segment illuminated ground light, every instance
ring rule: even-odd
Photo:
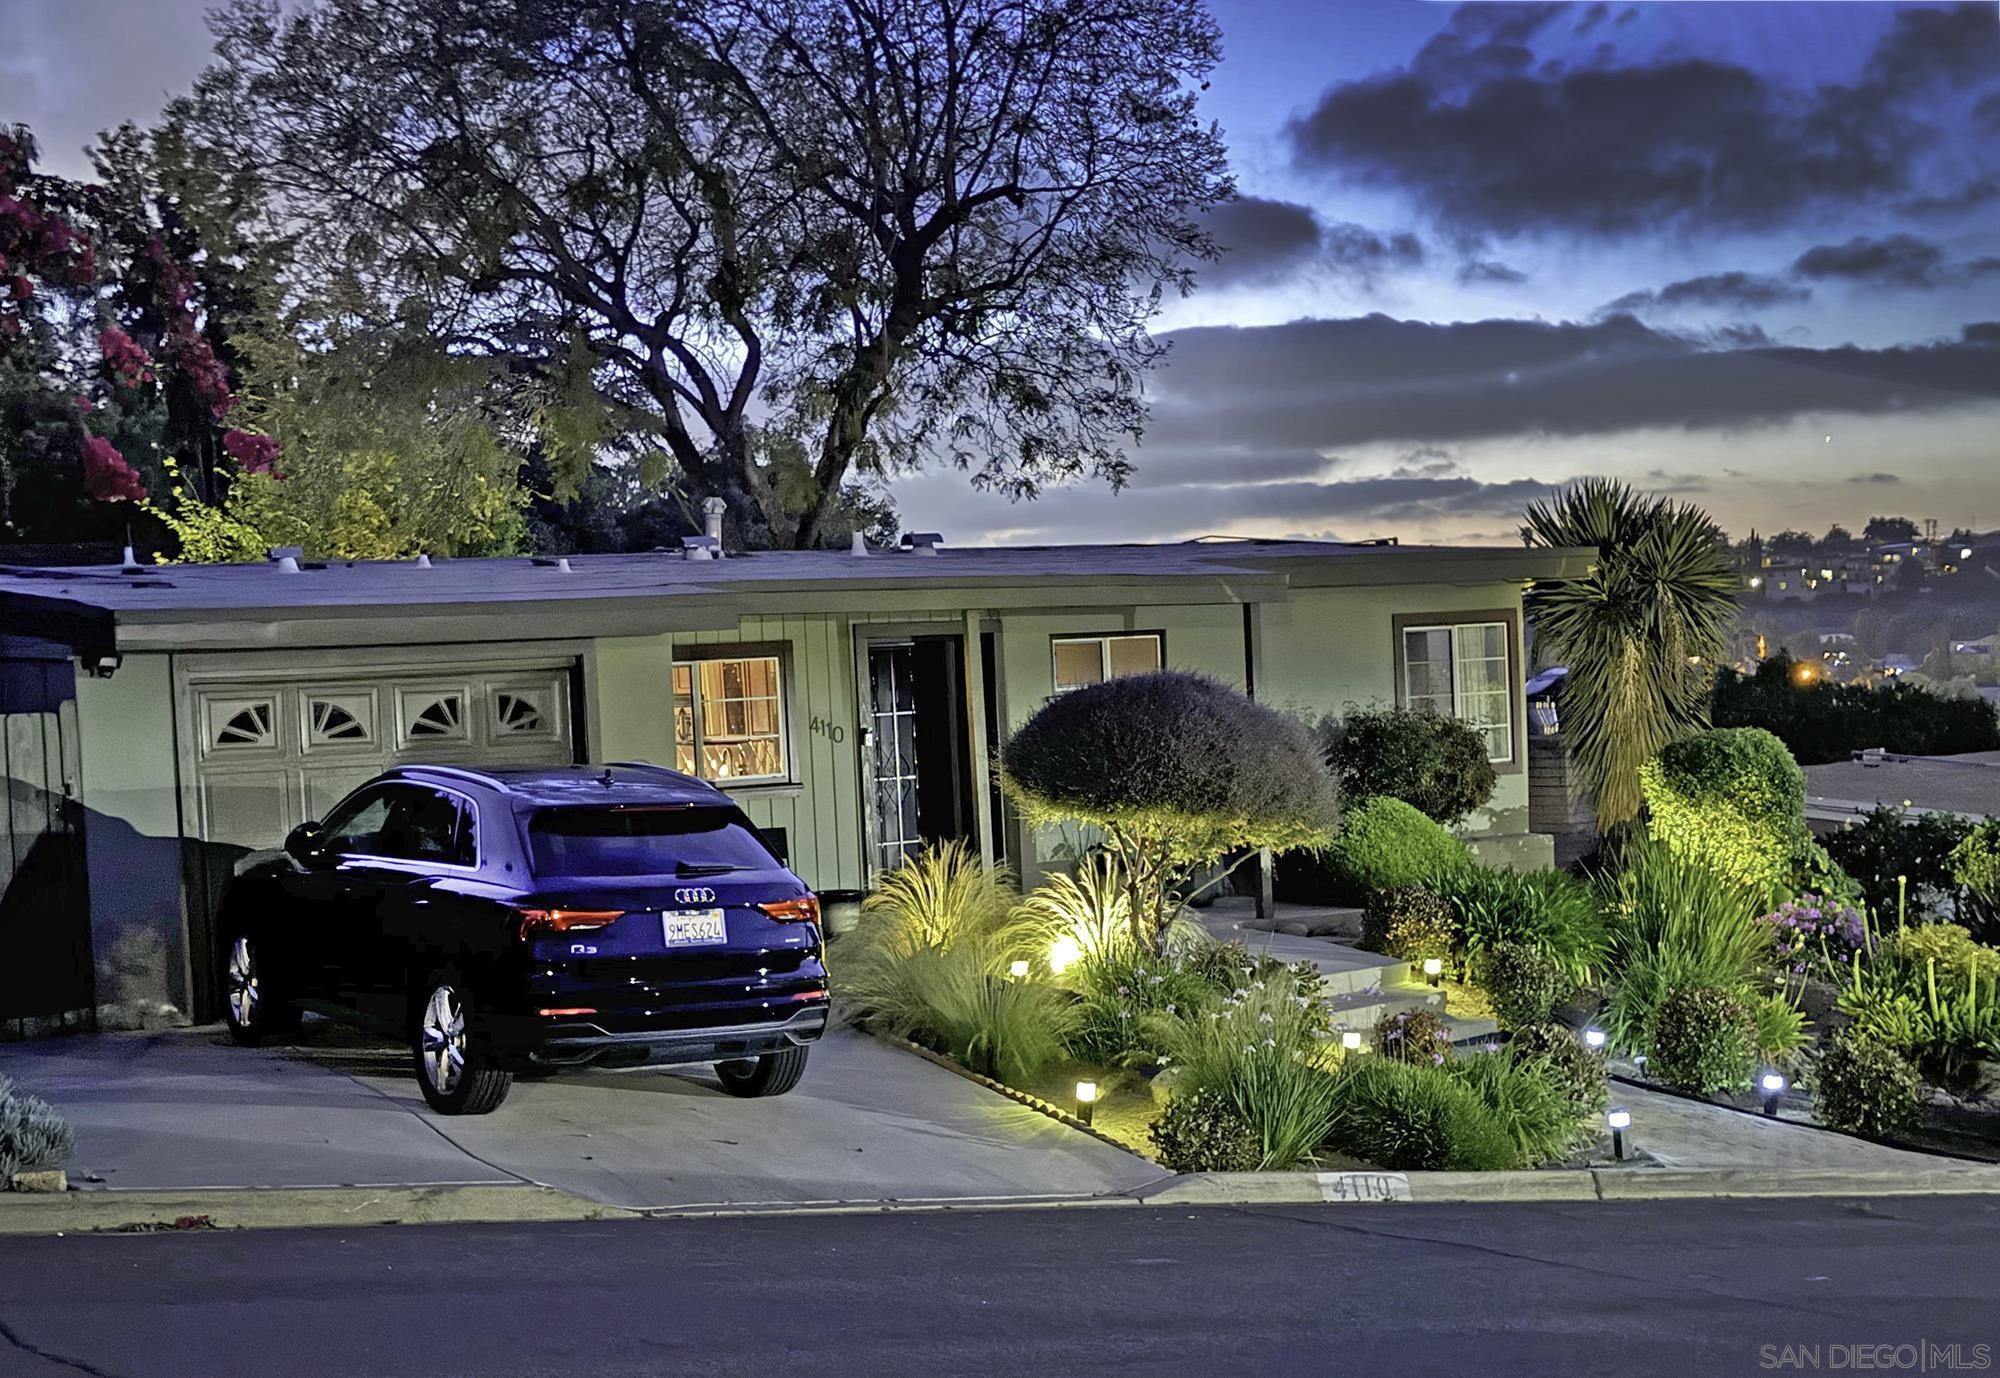
[[[1606,1046],[1607,1036],[1603,1030],[1594,1027],[1583,1030],[1582,1040],[1586,1047],[1592,1050],[1602,1050]]]
[[[1082,959],[1082,947],[1073,936],[1063,935],[1055,940],[1050,950],[1049,961],[1050,971],[1059,976]]]
[[[1097,1102],[1099,1093],[1097,1085],[1094,1081],[1081,1080],[1076,1083],[1075,1090],[1076,1116],[1083,1123],[1087,1125],[1092,1123],[1095,1103]]]
[[[1779,1102],[1787,1086],[1787,1079],[1782,1074],[1775,1071],[1767,1071],[1761,1076],[1759,1085],[1763,1100],[1763,1112],[1766,1116],[1775,1118],[1778,1113]]]
[[[1016,959],[1010,963],[1009,973],[1011,977],[1018,980],[1028,977],[1030,965],[1026,959]]]
[[[1614,1108],[1607,1112],[1606,1122],[1612,1133],[1614,1158],[1621,1161],[1628,1157],[1628,1146],[1627,1133],[1631,1124],[1631,1116],[1629,1111],[1622,1108]]]
[[[1429,985],[1435,987],[1439,986],[1443,968],[1442,959],[1435,957],[1424,959],[1422,969]]]

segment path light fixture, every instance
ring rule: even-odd
[[[1097,1084],[1090,1080],[1079,1080],[1075,1087],[1076,1116],[1084,1125],[1090,1125],[1093,1120],[1094,1107],[1099,1095]]]
[[[1627,1132],[1631,1123],[1631,1116],[1628,1110],[1621,1108],[1613,1108],[1607,1113],[1606,1122],[1612,1133],[1614,1159],[1624,1161],[1628,1156]]]
[[[1584,1030],[1582,1034],[1582,1040],[1586,1047],[1594,1051],[1601,1051],[1606,1047],[1607,1037],[1604,1031],[1598,1028],[1592,1027]]]
[[[1056,939],[1052,945],[1049,957],[1049,966],[1052,973],[1059,976],[1083,957],[1081,946],[1073,936],[1064,934]]]
[[[1018,980],[1026,978],[1029,973],[1029,962],[1024,959],[1015,959],[1010,963],[1009,973],[1012,978]]]
[[[1762,1095],[1763,1112],[1766,1117],[1777,1118],[1779,1102],[1787,1086],[1787,1080],[1780,1072],[1768,1071],[1761,1076],[1759,1084]]]
[[[1423,973],[1430,987],[1439,987],[1443,968],[1442,958],[1432,957],[1424,960],[1422,966]]]
[[[1341,1045],[1344,1051],[1349,1054],[1359,1053],[1363,1046],[1361,1032],[1349,1030],[1341,1033]]]

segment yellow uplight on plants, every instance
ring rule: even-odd
[[[1010,976],[1015,979],[1021,979],[1027,977],[1029,973],[1030,965],[1026,959],[1015,959],[1010,965]]]
[[[1059,975],[1078,962],[1083,956],[1081,946],[1073,936],[1066,934],[1057,938],[1050,949],[1049,964],[1052,973]]]

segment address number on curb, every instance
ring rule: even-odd
[[[1356,1172],[1317,1173],[1322,1199],[1327,1202],[1405,1201],[1412,1198],[1408,1176],[1400,1173]]]

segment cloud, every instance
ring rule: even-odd
[[[1457,271],[1457,279],[1460,284],[1467,285],[1476,283],[1515,284],[1524,283],[1529,279],[1527,274],[1498,261],[1473,258],[1463,263]]]
[[[1853,475],[1846,481],[1850,484],[1859,485],[1891,485],[1900,484],[1901,480],[1899,476],[1890,473],[1880,472]]]
[[[1940,85],[1963,86],[2000,72],[2000,36],[1988,6],[1969,3],[1950,10],[1898,10],[1859,82],[1798,90],[1729,61],[1687,57],[1571,68],[1536,66],[1530,43],[1558,9],[1464,5],[1406,67],[1334,86],[1287,127],[1296,163],[1365,185],[1403,191],[1449,226],[1505,234],[1546,231],[1613,236],[1669,229],[1751,229],[1783,223],[1819,206],[1848,207],[1910,192],[1914,161],[1941,137],[1912,107],[1918,96]]]
[[[1812,280],[1838,279],[1867,285],[1926,289],[1962,283],[2000,271],[2000,258],[1979,258],[1955,265],[1948,263],[1941,247],[1906,232],[1878,238],[1858,236],[1840,244],[1818,245],[1802,253],[1792,266],[1795,275]]]
[[[1422,264],[1425,254],[1421,240],[1410,232],[1381,232],[1348,221],[1322,223],[1309,207],[1287,201],[1245,195],[1207,212],[1207,227],[1224,251],[1219,261],[1197,267],[1198,278],[1203,285],[1223,287],[1267,284],[1284,280],[1316,267],[1371,282],[1383,272]]]
[[[1978,207],[2000,197],[2000,177],[1981,176],[1948,191],[1914,197],[1900,204],[1898,209],[1909,215],[1925,218],[1954,216]]]
[[[1809,299],[1811,290],[1772,276],[1741,271],[1728,271],[1671,282],[1656,290],[1631,291],[1600,309],[1602,314],[1691,307],[1708,307],[1741,310],[1760,308]]]

